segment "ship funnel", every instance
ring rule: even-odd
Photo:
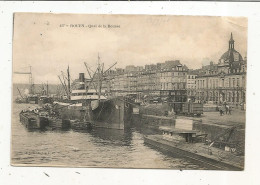
[[[79,73],[79,79],[80,89],[85,89],[85,78],[84,73]]]

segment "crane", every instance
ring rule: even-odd
[[[30,89],[30,94],[34,94],[34,87],[32,73],[32,66],[29,66],[29,71],[28,72],[20,71],[15,71],[14,74],[29,75],[29,79]]]

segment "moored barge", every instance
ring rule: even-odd
[[[49,124],[48,118],[46,116],[38,114],[33,111],[28,110],[24,110],[19,113],[20,118],[20,122],[25,125],[26,128],[31,129],[42,129],[46,128]]]
[[[240,154],[238,148],[230,143],[226,142],[224,149],[214,147],[214,143],[218,141],[215,139],[212,141],[207,138],[208,134],[203,133],[194,129],[192,120],[182,119],[176,119],[174,127],[170,127],[164,126],[160,128],[162,135],[152,135],[144,137],[144,142],[150,145],[163,151],[166,151],[175,155],[187,158],[191,160],[196,161],[206,167],[210,169],[219,170],[243,170],[244,166],[244,156]]]
[[[233,154],[230,152],[225,151],[215,148],[209,148],[208,146],[201,143],[179,143],[173,142],[164,138],[162,137],[164,136],[154,135],[149,135],[151,136],[146,136],[144,137],[144,141],[145,143],[150,145],[163,151],[171,153],[197,162],[209,168],[209,169],[220,170],[231,170],[240,171],[244,169],[244,157],[242,156],[237,156]]]
[[[49,124],[49,128],[52,130],[58,130],[63,129],[61,130],[70,129],[71,127],[70,120],[63,120],[59,118],[55,117],[50,117],[48,118]]]
[[[71,128],[74,130],[90,130],[92,129],[94,125],[93,126],[93,122],[87,121],[74,120],[70,120]]]

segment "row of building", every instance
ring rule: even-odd
[[[119,96],[123,96],[128,95],[136,97],[137,100],[153,99],[157,99],[159,98],[165,101],[184,102],[189,100],[196,101],[219,103],[227,102],[232,104],[245,103],[246,86],[246,79],[247,59],[242,57],[240,53],[235,50],[233,37],[231,32],[231,37],[228,43],[228,50],[222,55],[217,63],[210,62],[209,65],[202,66],[202,68],[194,70],[190,69],[178,60],[142,66],[136,66],[130,65],[125,67],[125,69],[118,68],[115,70],[110,70],[105,73],[102,84],[102,89],[105,89],[108,94]]]

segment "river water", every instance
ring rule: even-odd
[[[77,132],[72,130],[64,131],[28,131],[19,121],[19,113],[22,109],[33,105],[19,104],[13,104],[12,129],[12,165],[18,165],[41,166],[57,166],[80,167],[104,167],[127,168],[153,168],[188,169],[204,169],[203,167],[185,159],[163,153],[144,144],[143,134],[135,128],[130,129],[126,131],[110,129],[95,129],[91,131],[81,132]]]

